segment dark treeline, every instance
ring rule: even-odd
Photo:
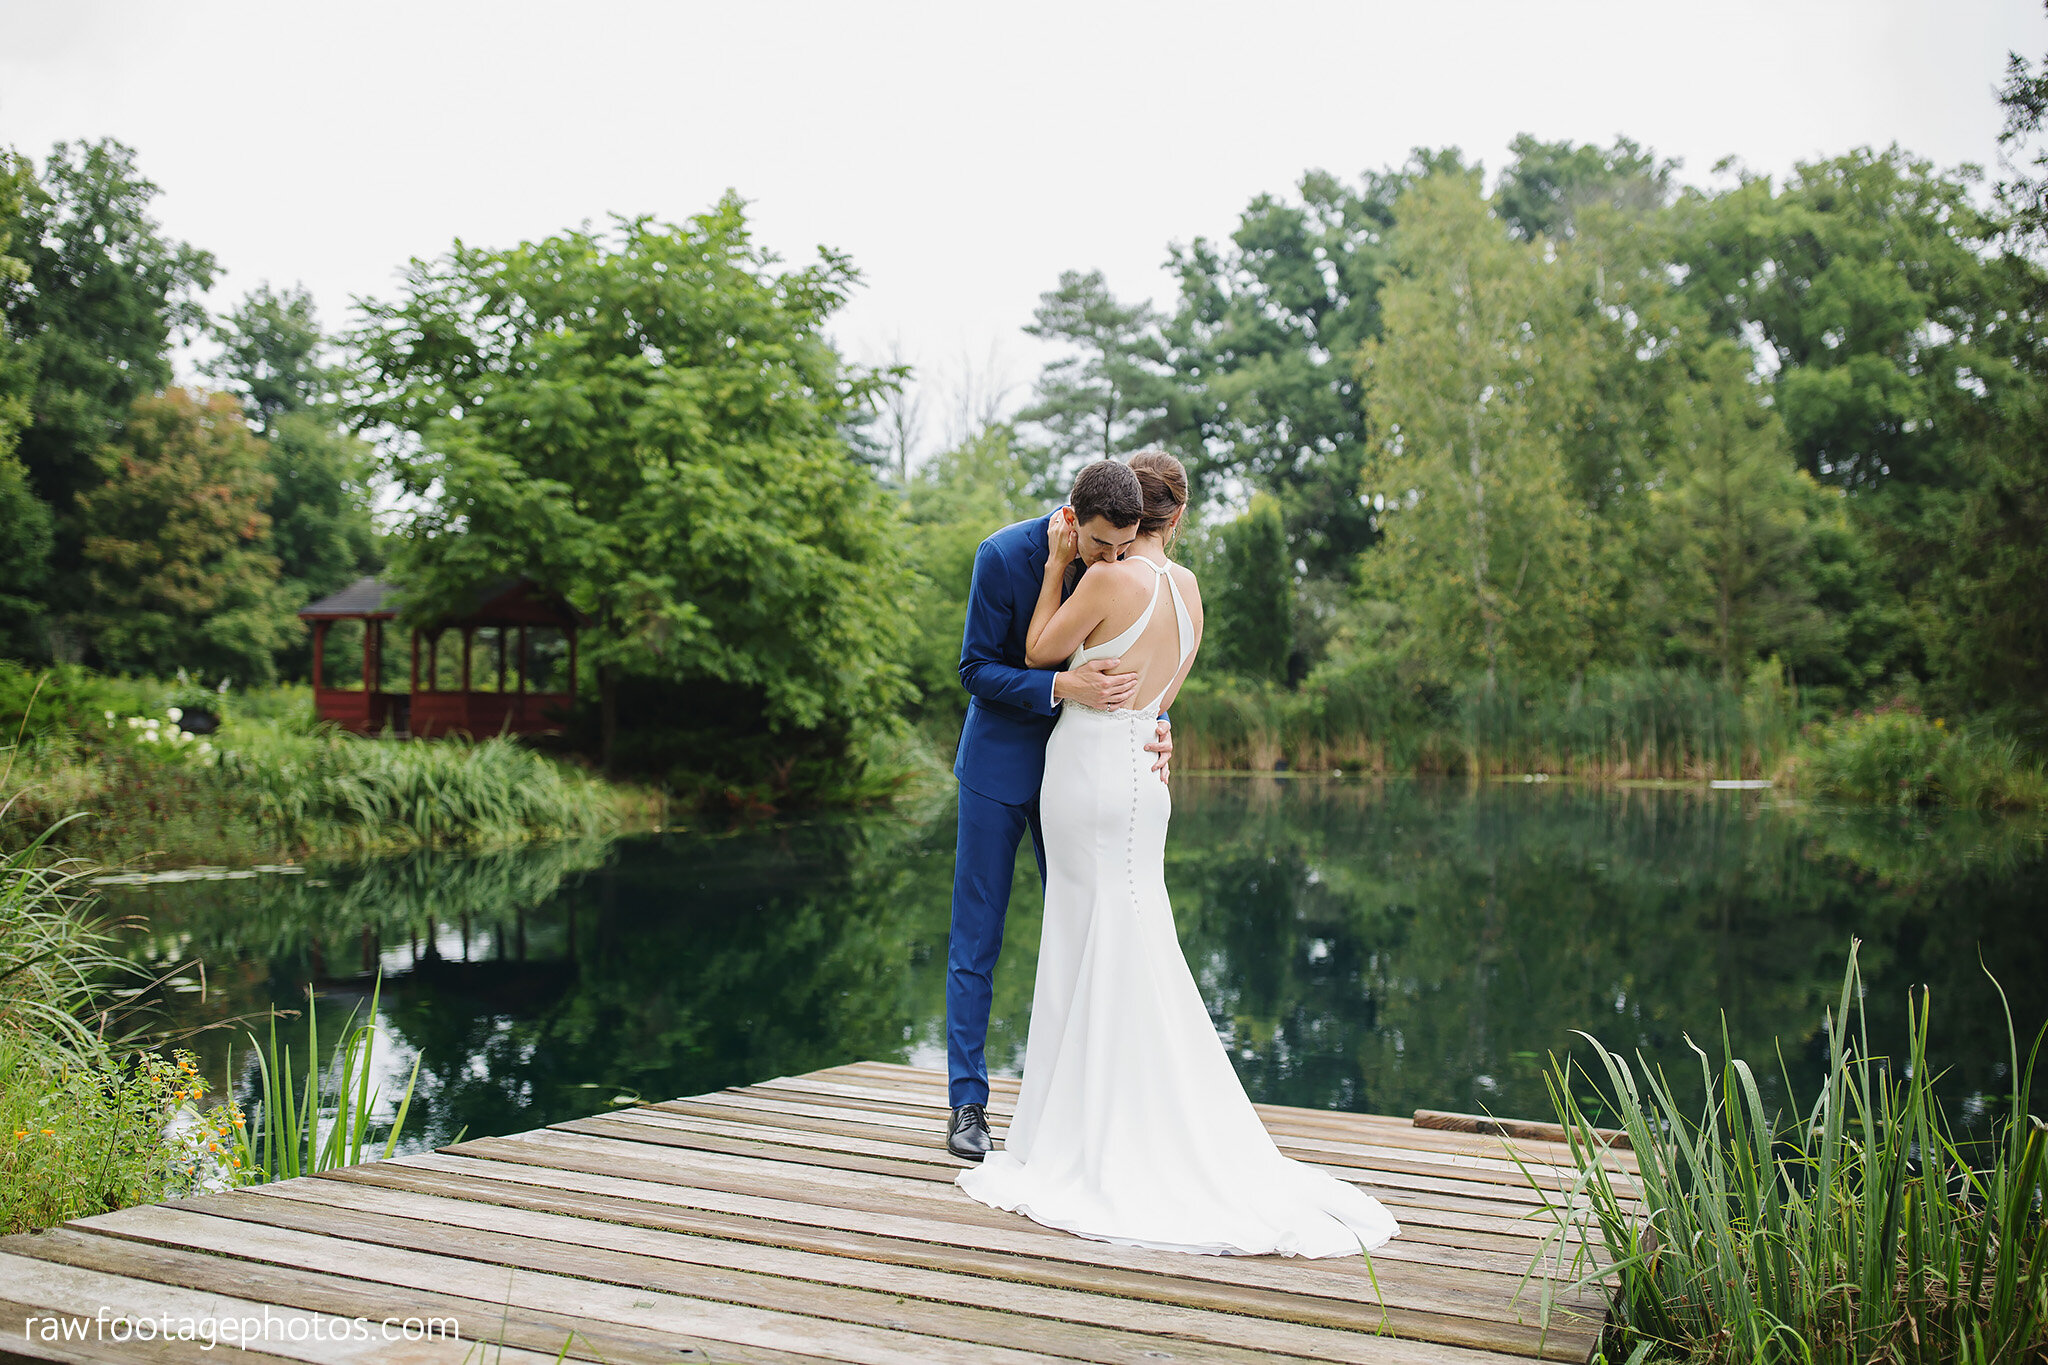
[[[152,187],[120,144],[59,145],[41,165],[5,152],[0,180],[0,652],[24,661],[260,683],[306,676],[298,606],[366,571],[389,572],[408,588],[408,622],[427,622],[481,577],[521,571],[558,587],[596,618],[577,740],[614,767],[804,799],[850,790],[906,716],[947,742],[964,701],[952,672],[972,548],[995,524],[1045,508],[1083,460],[1160,445],[1185,460],[1203,500],[1181,552],[1204,572],[1213,647],[1182,708],[1191,758],[1454,767],[1547,762],[1600,749],[1610,770],[1765,771],[1800,722],[1872,707],[2048,745],[2048,460],[2042,444],[2048,171],[2034,149],[2048,83],[2015,57],[1998,175],[1862,148],[1770,178],[1724,163],[1712,188],[1688,185],[1648,147],[1518,141],[1495,177],[1451,147],[1348,181],[1319,171],[1249,204],[1231,237],[1170,248],[1181,289],[1169,310],[1118,301],[1096,272],[1064,274],[1027,330],[1064,346],[1013,419],[982,401],[939,453],[912,468],[904,369],[848,364],[822,330],[860,278],[839,254],[788,268],[754,243],[736,196],[679,225],[636,217],[495,251],[462,246],[411,264],[395,299],[360,301],[350,330],[324,335],[304,292],[260,287],[219,318],[198,305],[220,266],[151,220]],[[209,394],[170,386],[174,344],[210,336]],[[1673,714],[1715,717],[1716,739],[1688,731],[1646,760],[1641,739]],[[396,494],[383,532],[370,515],[376,487]]]

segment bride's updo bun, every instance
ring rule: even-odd
[[[1156,534],[1166,529],[1186,506],[1189,494],[1188,483],[1183,465],[1177,458],[1162,450],[1153,449],[1139,452],[1130,457],[1129,466],[1137,476],[1142,496],[1142,508],[1138,526],[1138,535]]]

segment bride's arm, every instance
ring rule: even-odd
[[[1060,600],[1061,582],[1068,564],[1078,554],[1078,534],[1068,525],[1065,511],[1055,514],[1049,527],[1049,550],[1039,594],[1027,632],[1027,665],[1034,668],[1055,667],[1069,658],[1106,614],[1103,576],[1085,573],[1064,605]]]

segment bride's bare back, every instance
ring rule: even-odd
[[[1067,668],[1077,668],[1094,658],[1118,657],[1121,661],[1116,673],[1138,675],[1133,705],[1139,709],[1162,710],[1169,706],[1191,667],[1202,634],[1203,612],[1196,575],[1178,563],[1154,561],[1134,551],[1127,559],[1090,565],[1086,577],[1102,576],[1101,587],[1107,590],[1103,617],[1069,659]]]

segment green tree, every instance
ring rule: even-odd
[[[1672,397],[1672,425],[1677,441],[1670,488],[1663,494],[1669,599],[1663,615],[1675,647],[1716,664],[1724,683],[1739,684],[1753,660],[1770,653],[1805,654],[1827,628],[1814,602],[1814,588],[1803,572],[1809,534],[1806,504],[1811,478],[1796,466],[1777,414],[1759,404],[1748,354],[1725,340],[1704,351],[1695,382]]]
[[[1040,492],[1059,494],[1078,465],[1142,447],[1152,439],[1170,398],[1171,386],[1165,374],[1163,349],[1156,333],[1157,317],[1148,303],[1123,304],[1114,297],[1100,272],[1065,271],[1057,288],[1043,293],[1032,323],[1024,328],[1028,335],[1067,346],[1068,352],[1046,366],[1038,381],[1035,401],[1018,413],[1018,422],[1036,425],[1047,438]]]
[[[233,395],[213,394],[202,400],[180,388],[136,398],[121,434],[101,451],[101,481],[79,497],[80,516],[91,529],[84,546],[93,606],[81,616],[99,656],[112,666],[165,675],[181,666],[208,678],[227,675],[243,686],[274,681],[273,657],[298,628],[295,603],[277,579],[277,559],[267,550],[268,519],[260,508],[270,491],[263,442],[248,429]]]
[[[310,295],[300,288],[274,292],[266,283],[213,326],[221,350],[206,369],[211,378],[242,398],[245,412],[267,441],[265,468],[273,490],[262,507],[270,521],[270,546],[288,590],[301,604],[335,591],[383,561],[372,511],[375,449],[342,428],[334,393],[335,375]],[[281,670],[303,677],[311,667],[302,629],[294,629],[292,642],[277,662]],[[342,637],[329,639],[335,665],[345,674],[354,666],[345,649],[336,655]]]
[[[53,519],[47,505],[38,497],[17,454],[19,434],[29,421],[34,383],[34,362],[4,310],[0,310],[0,653],[31,653],[34,628],[42,613],[41,591],[47,578]],[[10,294],[28,280],[28,265],[9,250],[21,225],[23,208],[35,190],[31,166],[11,152],[0,148],[0,298]]]
[[[326,344],[310,294],[302,286],[276,292],[267,282],[246,296],[242,303],[214,323],[209,331],[222,350],[206,366],[207,375],[241,397],[252,427],[267,435],[279,415],[317,408],[332,398],[334,375],[322,359]]]
[[[1383,539],[1362,557],[1361,581],[1369,595],[1402,604],[1450,677],[1482,672],[1490,688],[1504,669],[1530,679],[1570,675],[1590,654],[1585,563],[1591,531],[1583,504],[1572,496],[1562,453],[1563,414],[1588,382],[1583,333],[1574,326],[1568,281],[1547,266],[1539,249],[1514,241],[1483,199],[1477,171],[1433,175],[1402,194],[1389,246],[1397,273],[1382,288],[1384,338],[1363,348],[1359,365],[1381,433],[1372,474]]]
[[[72,612],[88,604],[83,545],[90,528],[80,521],[75,500],[103,477],[98,453],[128,417],[131,402],[170,382],[169,344],[174,334],[203,326],[204,313],[195,296],[214,281],[213,256],[165,236],[147,209],[158,188],[139,173],[131,149],[110,139],[91,144],[56,144],[40,178],[40,188],[25,197],[11,250],[27,265],[26,281],[5,289],[4,314],[10,333],[27,343],[36,378],[19,452],[33,488],[55,517],[53,605]]]
[[[1180,454],[1200,492],[1237,484],[1270,492],[1280,500],[1292,552],[1310,577],[1349,583],[1353,558],[1377,538],[1371,512],[1359,495],[1369,441],[1364,391],[1355,369],[1359,347],[1381,333],[1380,294],[1387,268],[1386,239],[1400,190],[1434,170],[1465,165],[1458,150],[1418,151],[1400,170],[1367,173],[1357,189],[1320,170],[1303,175],[1297,204],[1264,193],[1252,199],[1226,243],[1197,239],[1169,249],[1169,264],[1181,281],[1177,308],[1162,330],[1178,390],[1157,439]]]
[[[423,503],[397,542],[393,566],[409,591],[408,620],[428,620],[460,603],[479,583],[517,571],[559,590],[596,619],[583,647],[598,676],[600,745],[607,766],[617,765],[622,684],[650,714],[627,717],[655,742],[711,720],[737,742],[726,757],[758,767],[844,753],[853,735],[886,719],[906,696],[900,526],[870,473],[850,457],[841,429],[850,410],[867,404],[876,379],[846,366],[821,331],[859,277],[844,256],[824,250],[814,265],[780,272],[750,237],[739,197],[731,194],[682,226],[622,217],[607,236],[580,230],[498,251],[455,245],[445,257],[412,263],[402,299],[370,305],[354,341],[364,361],[357,419],[411,435],[419,449],[393,461],[393,477]]]
[[[995,529],[1046,510],[1045,501],[1033,492],[1037,471],[1019,452],[1011,427],[998,422],[951,449],[932,455],[912,474],[904,495],[906,557],[916,576],[903,600],[915,637],[911,650],[912,679],[919,693],[913,714],[939,738],[950,743],[963,719],[967,700],[958,672],[974,558],[981,541]]]
[[[1524,132],[1509,145],[1514,156],[1501,175],[1493,200],[1496,213],[1525,241],[1543,237],[1562,239],[1576,236],[1583,211],[1593,204],[1622,211],[1626,217],[1641,219],[1668,205],[1673,191],[1672,177],[1678,163],[1658,160],[1654,153],[1625,137],[1618,137],[1611,148],[1565,142],[1544,142]]]
[[[1244,514],[1215,530],[1216,546],[1211,557],[1212,578],[1204,594],[1216,626],[1208,635],[1217,645],[1218,664],[1242,677],[1286,682],[1292,642],[1290,629],[1295,581],[1279,499],[1266,493],[1255,494]]]

